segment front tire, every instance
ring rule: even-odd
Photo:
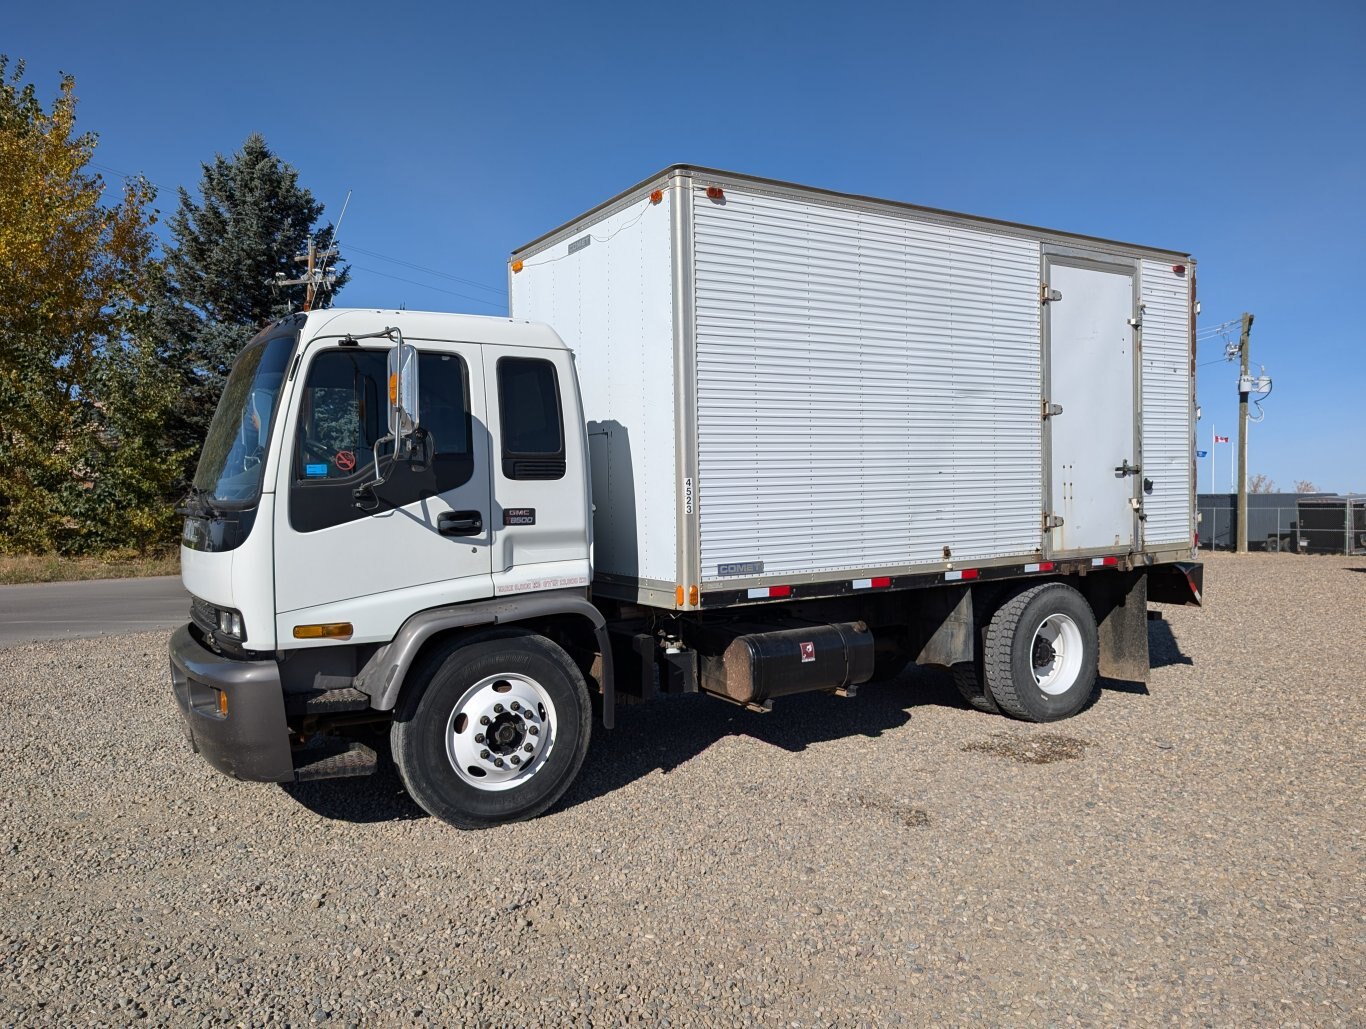
[[[591,700],[581,672],[565,652],[545,638],[520,630],[512,630],[439,650],[423,661],[396,714],[391,733],[393,756],[401,778],[413,799],[430,814],[462,829],[485,828],[538,816],[560,799],[581,769],[591,733]]]
[[[1081,710],[1090,701],[1096,686],[1098,641],[1096,621],[1089,604],[1079,592],[1066,584],[1054,582],[1031,587],[1014,596],[995,612],[985,631],[983,669],[987,688],[1003,712],[1025,721],[1046,722],[1067,718]]]

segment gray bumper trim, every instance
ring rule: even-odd
[[[294,779],[290,740],[278,667],[274,661],[237,660],[214,653],[200,644],[186,624],[175,631],[170,640],[170,667],[173,691],[193,747],[215,769],[241,781],[286,782]],[[227,717],[218,714],[218,693],[227,694]]]

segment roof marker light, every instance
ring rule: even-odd
[[[518,273],[523,270],[524,264],[521,260],[512,261],[511,269],[514,273]]]
[[[651,192],[649,199],[653,205],[657,205],[662,202],[663,196],[663,189],[656,189]]]
[[[725,197],[725,193],[721,186],[712,185],[707,187],[706,192],[707,198],[713,201],[722,201]]]

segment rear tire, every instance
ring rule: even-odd
[[[984,713],[999,714],[1001,709],[990,693],[985,688],[980,670],[976,662],[953,665],[950,669],[954,683],[964,700],[973,708]]]
[[[420,663],[397,711],[391,731],[392,754],[401,778],[413,799],[429,814],[461,829],[477,829],[537,817],[562,797],[583,765],[591,733],[591,702],[581,671],[562,649],[544,638],[523,630],[509,630],[474,642],[440,649]]]
[[[1053,582],[1032,587],[1017,594],[996,611],[987,627],[983,649],[983,670],[986,687],[1002,711],[1018,719],[1035,722],[1055,721],[1076,714],[1090,701],[1096,686],[1098,640],[1095,616],[1085,598],[1068,584]]]

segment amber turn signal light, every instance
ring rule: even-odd
[[[293,635],[295,639],[349,639],[353,634],[353,623],[326,623],[294,626]]]

